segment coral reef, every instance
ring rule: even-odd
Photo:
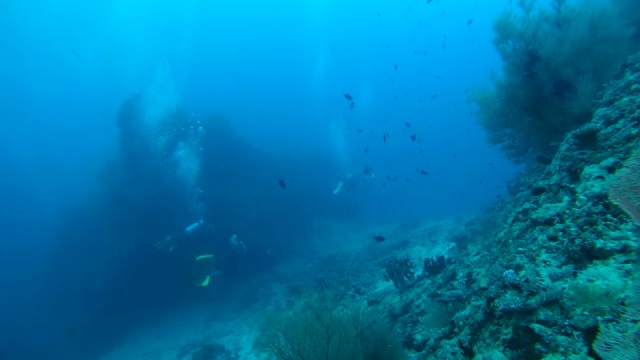
[[[453,263],[453,259],[447,258],[443,255],[437,255],[429,258],[425,258],[423,266],[423,274],[437,275],[443,271],[447,265]]]
[[[635,55],[619,69],[615,80],[605,90],[591,121],[569,133],[550,163],[521,174],[518,187],[513,185],[511,194],[490,212],[473,221],[484,225],[465,229],[475,240],[457,254],[455,263],[434,276],[424,277],[403,295],[405,311],[397,311],[397,320],[409,348],[429,359],[497,358],[520,359],[586,359],[598,352],[603,359],[624,358],[617,355],[632,353],[637,357],[637,311],[633,309],[638,300],[635,260],[639,237],[632,217],[609,196],[609,185],[619,178],[615,173],[626,171],[638,139],[640,124],[640,55]],[[451,321],[436,328],[430,322],[434,311],[448,312]],[[436,308],[434,302],[449,306]],[[434,267],[438,260],[429,262]]]
[[[310,360],[315,359],[352,360],[356,359],[369,360],[383,359],[387,360],[404,359],[406,355],[388,324],[384,322],[373,322],[361,306],[356,303],[341,300],[334,294],[321,290],[306,293],[292,306],[270,317],[255,344],[256,349],[269,354],[275,359],[287,360],[291,359]]]
[[[392,281],[394,285],[398,290],[402,290],[409,286],[414,282],[415,278],[415,274],[413,270],[413,265],[409,258],[404,257],[402,258],[394,258],[387,261],[385,265],[385,279],[388,281]]]
[[[512,160],[525,161],[538,157],[551,158],[557,150],[557,145],[568,132],[589,121],[594,108],[596,95],[627,56],[640,48],[633,38],[634,27],[631,20],[623,22],[622,15],[609,5],[596,2],[553,0],[548,7],[535,5],[535,1],[521,0],[517,11],[507,11],[494,22],[494,44],[503,61],[503,75],[494,79],[493,89],[480,89],[470,95],[470,100],[479,106],[478,115],[491,143],[498,145]]]
[[[640,130],[640,54],[636,54],[621,66],[602,93],[591,121],[568,133],[554,157],[528,168],[510,183],[508,195],[483,214],[451,225],[448,233],[435,243],[430,229],[415,235],[406,247],[399,248],[375,260],[386,271],[378,273],[367,260],[359,263],[359,271],[381,280],[390,281],[403,291],[392,291],[373,281],[351,274],[352,282],[336,276],[334,282],[327,276],[324,284],[341,290],[345,297],[365,300],[370,311],[388,315],[401,336],[403,345],[415,358],[424,359],[628,359],[637,358],[640,292],[639,267],[636,261],[640,238],[634,212],[627,209],[614,195],[621,177],[629,178],[635,165]],[[422,273],[414,275],[410,263],[416,256],[425,260]],[[431,249],[430,256],[422,256],[425,247]],[[434,248],[447,250],[435,253]]]

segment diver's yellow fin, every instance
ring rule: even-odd
[[[211,279],[210,275],[207,275],[203,282],[198,284],[198,282],[196,285],[201,287],[205,287],[209,285]]]

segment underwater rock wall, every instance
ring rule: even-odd
[[[405,346],[428,359],[589,359],[625,359],[638,358],[639,311],[632,309],[638,302],[638,268],[635,264],[639,235],[631,217],[609,195],[609,186],[637,146],[640,130],[640,53],[629,58],[603,92],[592,120],[567,136],[549,165],[531,169],[510,183],[510,194],[488,213],[466,223],[460,231],[471,235],[473,240],[458,249],[454,262],[435,275],[426,275],[399,296],[392,306],[391,313],[403,336]],[[434,319],[444,318],[450,321],[436,325]]]

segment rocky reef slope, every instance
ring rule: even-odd
[[[609,189],[616,176],[632,159],[640,134],[640,53],[627,61],[603,92],[592,120],[567,136],[550,162],[520,175],[510,185],[510,193],[485,215],[462,224],[449,238],[457,247],[443,258],[426,259],[422,273],[414,277],[405,271],[400,294],[372,306],[387,306],[403,337],[405,347],[409,348],[417,359],[640,359],[640,331],[638,325],[638,267],[635,262],[639,236],[634,220],[610,195]],[[394,269],[391,274],[404,274],[397,260]]]

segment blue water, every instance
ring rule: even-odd
[[[491,205],[506,190],[505,182],[518,169],[486,142],[465,93],[500,70],[500,62],[491,44],[491,22],[509,1],[274,1],[264,2],[212,1],[113,1],[102,3],[61,0],[28,2],[8,1],[0,3],[0,269],[0,359],[48,359],[97,356],[142,321],[201,296],[195,291],[170,297],[183,287],[175,273],[182,263],[157,255],[154,243],[200,219],[214,226],[215,252],[228,253],[228,237],[236,232],[249,243],[250,265],[234,270],[232,261],[224,263],[227,286],[254,279],[265,268],[294,256],[283,250],[263,264],[260,251],[295,248],[290,238],[304,239],[315,219],[365,223],[400,223],[417,219],[440,219],[471,215]],[[136,94],[142,94],[139,105],[148,118],[120,114],[122,104]],[[162,116],[179,107],[183,111],[179,125],[171,129]],[[118,113],[137,128],[128,133],[117,125]],[[343,189],[332,194],[342,180]]]

